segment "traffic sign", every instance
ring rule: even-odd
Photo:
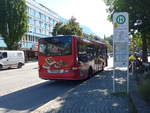
[[[128,21],[129,23],[128,17],[128,13],[126,12],[120,12],[118,13],[114,13],[113,18],[114,31],[113,32],[113,55],[114,53],[113,62],[114,66],[112,67],[114,67],[113,74],[113,90],[115,93],[115,69],[118,67],[126,67],[128,68],[128,62],[129,64],[128,57],[129,56],[128,43],[129,42],[128,35],[129,28]],[[127,71],[127,92],[129,92],[129,78],[128,69]]]
[[[124,12],[120,12],[122,13],[115,13],[113,16],[113,18],[114,30],[119,29],[117,30],[122,29],[128,29],[128,20],[129,22],[128,17],[128,13]]]
[[[116,22],[119,24],[124,24],[126,20],[125,16],[123,15],[118,15],[116,19]]]
[[[124,29],[120,30],[114,30],[114,32],[113,41],[117,43],[118,42],[127,42],[127,44],[129,40],[128,39],[128,30]]]
[[[114,64],[117,64],[113,66],[116,67],[128,67],[127,63],[125,62],[128,62],[128,41],[129,43],[128,34],[128,13],[124,12],[119,12],[121,13],[115,13],[113,16],[114,29],[113,42],[114,47],[113,45],[114,56],[115,54],[114,59]],[[125,64],[127,65],[122,65],[122,66],[119,64]],[[120,62],[121,63],[116,63],[116,62]],[[119,61],[117,60],[120,59]]]

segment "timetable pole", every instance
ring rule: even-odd
[[[115,93],[115,67],[113,67],[113,93]]]

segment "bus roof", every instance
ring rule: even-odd
[[[102,42],[94,40],[90,40],[86,38],[81,38],[80,36],[72,35],[56,35],[58,36],[46,37],[45,38],[59,37],[65,37],[63,36],[68,37],[73,37],[78,38],[78,39],[88,43],[98,44],[99,45],[100,44],[104,46],[107,46]],[[42,37],[41,39],[43,39]]]

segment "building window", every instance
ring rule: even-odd
[[[40,27],[39,32],[40,34],[42,31]]]
[[[36,21],[38,20],[34,20],[34,26],[36,26]]]
[[[34,31],[36,34],[36,27],[34,27]]]
[[[41,27],[44,28],[45,28],[45,26],[43,22],[41,22]]]
[[[35,11],[35,17],[38,18],[39,18],[40,14],[39,16],[39,12]]]
[[[39,21],[39,27],[42,27],[42,23],[43,22]]]
[[[28,43],[28,35],[26,35],[26,40]]]
[[[42,17],[42,15],[39,11],[39,19],[43,18]]]
[[[49,17],[46,16],[46,22],[49,22]]]
[[[33,16],[35,15],[35,10],[31,8],[29,8],[29,14]]]
[[[39,25],[40,21],[36,21],[36,26],[40,26],[40,23]]]
[[[53,19],[50,19],[50,24],[54,25],[53,24]]]
[[[47,25],[45,22],[44,27],[46,30]]]
[[[44,20],[46,20],[46,17],[43,13],[42,16],[42,20],[46,21]]]
[[[42,29],[41,34],[44,34],[44,29]]]
[[[28,37],[28,43],[30,40],[30,34]]]
[[[37,33],[40,33],[40,29],[38,27],[37,29]]]
[[[28,23],[34,25],[34,21],[30,16],[28,21],[30,22]]]

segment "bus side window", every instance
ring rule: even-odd
[[[83,62],[87,62],[88,60],[88,58],[86,48],[86,44],[83,44],[79,42],[77,43],[78,53],[78,57],[79,61]]]

